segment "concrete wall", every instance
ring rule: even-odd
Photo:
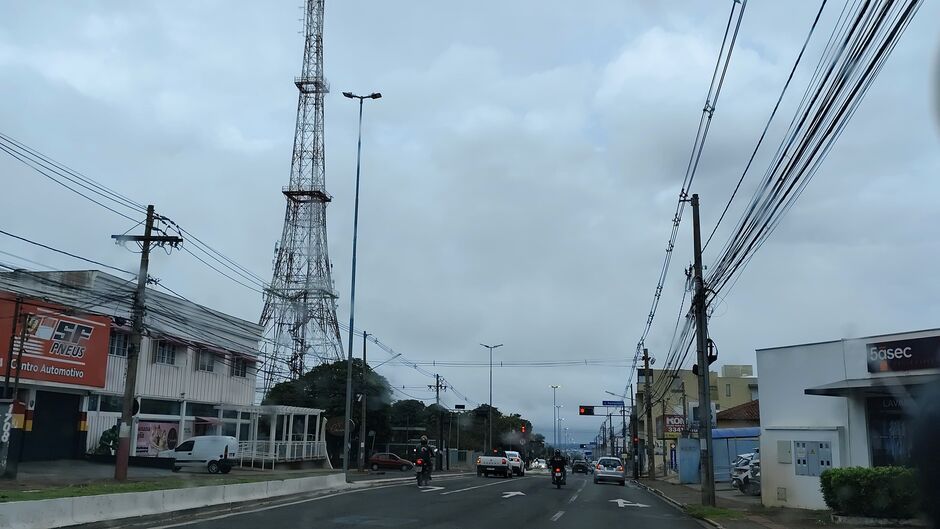
[[[138,516],[154,515],[189,509],[222,504],[265,499],[276,496],[324,490],[348,488],[343,474],[332,474],[325,476],[319,476],[285,480],[133,493],[113,494],[57,499],[3,503],[0,507],[0,527],[12,529],[28,529],[51,528]]]

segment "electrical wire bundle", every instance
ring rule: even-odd
[[[710,302],[738,278],[742,270],[779,225],[782,218],[792,207],[814,175],[851,119],[906,28],[921,5],[921,0],[897,0],[863,1],[855,0],[847,3],[828,42],[787,131],[738,223],[706,277]]]

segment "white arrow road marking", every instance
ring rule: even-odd
[[[566,512],[564,511],[558,511],[551,517],[551,521],[555,522]]]
[[[508,492],[504,492],[502,497],[503,499],[515,496],[523,496],[526,494],[520,491],[506,491]]]
[[[437,490],[442,490],[446,487],[432,486],[422,486],[418,488],[420,488],[422,493],[427,492],[429,492]]]
[[[634,503],[628,500],[620,499],[612,499],[608,502],[616,502],[619,508],[628,507],[635,507],[644,508],[649,507],[649,505],[637,503]]]

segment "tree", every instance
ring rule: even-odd
[[[263,404],[275,404],[324,409],[324,417],[345,417],[345,411],[347,360],[341,360],[332,363],[318,365],[296,380],[279,383],[272,388],[263,400]],[[365,433],[371,430],[376,432],[376,441],[387,438],[390,432],[388,417],[388,410],[391,397],[388,381],[384,377],[369,369],[365,382],[368,409]],[[361,360],[354,359],[352,383],[353,393],[353,405],[352,416],[356,426],[351,432],[352,453],[349,458],[358,457],[358,450],[360,430],[358,423],[360,415],[357,397],[363,391],[363,365]],[[342,449],[342,437],[327,436],[328,453],[332,455],[334,460],[338,460]]]

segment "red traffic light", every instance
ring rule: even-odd
[[[524,425],[521,426],[521,431],[522,433],[526,433],[526,426]]]
[[[594,415],[594,406],[590,406],[582,405],[583,406],[579,406],[579,415]]]

